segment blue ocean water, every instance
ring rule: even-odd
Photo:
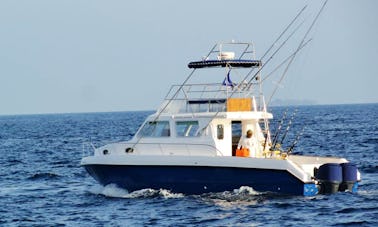
[[[343,105],[280,107],[271,108],[276,117],[272,124],[272,132],[285,111],[290,118],[292,113],[297,112],[287,136],[287,147],[291,144],[298,132],[305,126],[304,131],[294,151],[300,154],[341,156],[357,164],[362,174],[362,180],[358,193],[340,193],[310,197],[294,196],[282,196],[257,192],[251,188],[245,187],[228,192],[212,193],[196,196],[176,194],[163,189],[159,191],[148,189],[130,193],[113,185],[99,186],[79,165],[83,150],[83,142],[91,141],[97,146],[112,142],[130,139],[150,112],[126,112],[106,113],[0,116],[0,226],[144,226],[148,225],[179,226],[308,226],[378,226],[378,104],[362,104],[360,105]]]

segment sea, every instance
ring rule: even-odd
[[[378,226],[378,104],[355,104],[351,105],[326,105],[275,107],[270,108],[276,118],[271,123],[272,133],[282,121],[282,125],[279,135],[280,141],[284,135],[283,148],[288,148],[297,140],[293,153],[311,155],[344,157],[358,166],[362,179],[357,193],[346,192],[327,195],[319,195],[311,197],[282,195],[256,191],[249,187],[242,187],[229,191],[199,195],[188,195],[173,193],[166,189],[154,190],[147,188],[139,191],[129,192],[114,185],[100,186],[80,165],[80,160],[87,151],[89,142],[97,147],[112,142],[122,141],[130,139],[151,111],[67,114],[24,115],[0,116],[0,226],[196,226]]]

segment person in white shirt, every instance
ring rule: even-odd
[[[258,147],[259,145],[257,141],[253,136],[253,134],[252,130],[248,130],[246,134],[246,136],[241,137],[238,144],[238,149],[242,148],[246,148],[249,149],[250,153],[250,157],[257,157]]]

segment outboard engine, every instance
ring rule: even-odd
[[[342,183],[340,185],[339,191],[344,191],[348,190],[348,191],[352,192],[356,191],[356,188],[354,188],[355,184],[358,180],[358,170],[355,164],[349,163],[342,163],[341,165],[342,169],[342,173],[343,179]]]
[[[319,181],[320,185],[319,193],[324,194],[328,194],[335,193],[339,191],[339,186],[343,181],[342,167],[339,164],[335,163],[327,163],[320,166],[315,175],[316,179]]]

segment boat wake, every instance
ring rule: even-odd
[[[165,189],[161,189],[157,190],[148,188],[130,192],[127,190],[119,187],[115,184],[110,184],[105,186],[97,185],[90,188],[88,190],[91,194],[102,195],[107,197],[118,198],[128,198],[126,199],[135,198],[152,198],[159,197],[167,199],[176,198],[181,198],[186,196],[181,193],[174,193],[169,190]],[[265,194],[256,191],[252,188],[247,186],[243,186],[238,189],[234,189],[233,191],[227,191],[216,193],[207,193],[198,196],[206,199],[216,200],[235,201],[247,201],[255,196]]]
[[[216,193],[203,194],[205,195],[203,196],[213,197],[217,197],[221,199],[230,200],[241,200],[250,198],[255,196],[265,194],[257,191],[256,191],[251,187],[245,186],[241,186],[241,187],[232,191],[227,191]]]
[[[244,186],[243,186],[238,189],[234,189],[233,191],[226,191],[217,193],[213,193],[205,194],[205,196],[207,196],[211,198],[218,198],[224,200],[232,201],[241,200],[247,200],[256,196],[260,195],[264,194],[263,193],[255,191],[252,187]]]
[[[119,187],[115,184],[110,184],[105,186],[97,185],[90,187],[88,190],[91,194],[102,195],[106,197],[121,198],[152,198],[159,197],[167,199],[176,198],[181,198],[186,196],[181,193],[174,193],[169,190],[165,189],[161,189],[157,190],[148,188],[130,192],[127,190]],[[233,191],[227,191],[216,193],[209,193],[198,195],[203,198],[217,199],[230,201],[245,200],[254,196],[258,195],[262,195],[263,193],[255,191],[253,188],[247,186],[243,186],[238,189],[234,189]]]
[[[139,198],[151,198],[160,197],[166,199],[179,198],[184,197],[184,195],[180,193],[173,193],[168,190],[164,189],[157,190],[146,188],[148,189],[143,189],[131,192],[132,193],[128,192],[128,190],[120,188],[117,185],[113,184],[108,184],[110,185],[102,186],[95,186],[89,189],[89,192],[93,194],[107,196],[105,197],[122,198],[128,199]]]
[[[243,186],[239,188],[232,191],[228,191],[216,193],[212,193],[204,194],[200,196],[202,200],[206,203],[220,207],[228,209],[239,208],[243,208],[261,203],[264,199],[264,195],[268,194],[256,191],[251,187]]]
[[[233,192],[234,193],[238,195],[260,195],[263,193],[254,190],[252,187],[244,186],[243,186],[238,189],[234,189]]]

